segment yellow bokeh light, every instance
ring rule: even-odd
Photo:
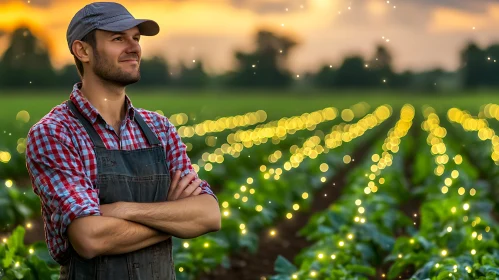
[[[343,109],[341,113],[341,117],[343,121],[348,122],[352,121],[355,116],[353,111],[350,109]]]
[[[326,163],[322,163],[320,166],[320,171],[323,172],[327,172],[329,168],[328,164]]]
[[[346,155],[343,157],[343,161],[345,164],[349,164],[351,161],[351,157],[350,155]]]
[[[19,111],[16,116],[16,120],[26,123],[28,123],[30,119],[30,115],[27,111],[23,110],[21,111]]]
[[[0,162],[4,163],[8,163],[11,159],[11,154],[8,152],[6,152],[0,151]]]

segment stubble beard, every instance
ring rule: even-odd
[[[124,87],[128,85],[133,84],[139,81],[141,79],[139,66],[131,72],[127,72],[118,67],[115,68],[113,64],[102,57],[96,52],[94,56],[96,62],[93,67],[93,70],[96,76],[97,76],[103,80],[114,84],[118,86]]]

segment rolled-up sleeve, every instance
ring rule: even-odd
[[[26,164],[32,183],[34,192],[40,197],[44,211],[48,212],[46,216],[51,220],[46,222],[46,233],[53,238],[47,240],[54,256],[66,249],[67,241],[66,229],[72,221],[80,217],[94,215],[100,215],[98,192],[93,188],[90,180],[86,175],[82,161],[76,150],[66,129],[60,124],[38,123],[30,129],[27,140],[26,155]]]
[[[188,174],[192,172],[196,174],[195,179],[199,178],[196,171],[193,168],[190,159],[187,154],[185,145],[182,141],[180,136],[177,131],[174,125],[166,118],[167,138],[167,144],[166,151],[167,161],[169,165],[170,176],[174,177],[173,176],[177,170],[181,170],[181,178]],[[210,185],[203,179],[200,185],[202,189],[201,194],[208,194],[214,197],[218,203],[218,199],[214,193],[211,189]]]

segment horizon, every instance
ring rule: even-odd
[[[280,36],[288,36],[299,42],[288,57],[288,68],[295,74],[315,72],[325,65],[339,66],[345,56],[358,55],[368,58],[374,54],[376,46],[381,43],[388,48],[393,57],[393,65],[396,72],[402,72],[406,70],[419,71],[441,68],[447,71],[456,71],[459,66],[459,54],[471,40],[483,48],[499,41],[499,36],[494,29],[494,25],[499,22],[499,1],[478,0],[473,2],[444,0],[437,4],[429,0],[420,1],[400,0],[359,0],[355,1],[335,0],[213,0],[209,1],[193,0],[180,1],[176,0],[159,1],[155,0],[127,1],[117,1],[124,5],[134,17],[155,20],[160,26],[160,33],[153,37],[142,36],[142,58],[149,58],[155,55],[163,56],[172,67],[177,67],[179,62],[190,63],[201,59],[207,72],[211,74],[219,74],[235,68],[233,53],[237,50],[248,52],[253,49],[254,36],[259,29],[271,30]],[[0,0],[0,10],[8,12],[0,20],[0,56],[4,53],[8,43],[8,34],[21,24],[27,25],[36,37],[46,42],[55,69],[75,63],[68,49],[65,37],[67,26],[75,13],[86,4],[94,1],[75,0],[68,4],[61,0]],[[54,14],[60,15],[55,19]]]

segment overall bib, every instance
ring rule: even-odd
[[[122,150],[107,150],[97,132],[86,118],[81,114],[73,103],[69,100],[67,105],[83,126],[93,142],[97,163],[97,175],[96,186],[99,190],[100,204],[107,204],[120,201],[146,203],[166,201],[170,182],[170,178],[164,150],[159,140],[145,122],[138,112],[135,113],[135,120],[146,137],[151,148],[126,151]],[[125,254],[100,256],[88,260],[79,256],[70,244],[69,249],[70,258],[69,262],[61,267],[60,280],[175,280],[175,272],[172,254],[172,238],[169,239],[146,248]]]

